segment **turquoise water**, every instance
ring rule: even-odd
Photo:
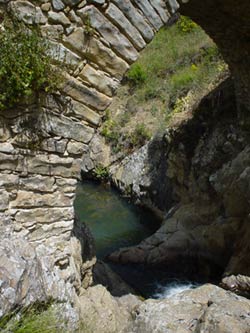
[[[119,248],[136,244],[154,232],[159,225],[159,222],[153,214],[130,203],[119,195],[117,192],[106,185],[85,181],[85,182],[78,184],[75,203],[75,210],[78,217],[88,225],[94,237],[95,241],[97,256],[99,258],[104,258],[106,255]]]
[[[121,197],[118,192],[105,185],[91,182],[86,182],[78,184],[75,203],[75,211],[80,220],[86,223],[89,227],[95,240],[97,258],[102,259],[113,251],[119,248],[137,244],[146,237],[152,234],[159,226],[159,220],[151,213],[145,209],[141,209]],[[117,273],[131,286],[140,294],[145,297],[164,298],[195,286],[194,282],[186,281],[185,275],[177,278],[175,273],[170,270],[165,270],[164,267],[159,268],[147,267],[143,265],[126,265],[109,263],[110,267]]]

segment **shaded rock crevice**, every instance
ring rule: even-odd
[[[228,79],[202,100],[192,117],[175,130],[166,132],[161,138],[157,138],[112,169],[113,182],[122,189],[131,188],[137,201],[148,206],[148,202],[162,211],[165,216],[162,226],[156,233],[135,247],[118,250],[109,256],[110,260],[126,263],[144,263],[148,265],[160,265],[187,272],[218,278],[225,270],[224,275],[233,274],[249,275],[249,261],[247,236],[249,228],[248,216],[249,212],[249,177],[248,173],[249,165],[249,147],[250,141],[249,132],[242,127],[238,118],[237,108],[232,80]],[[136,159],[140,161],[140,173],[136,172]],[[160,163],[154,163],[156,155],[161,157],[155,160]],[[145,191],[136,191],[143,188]]]

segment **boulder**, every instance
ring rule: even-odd
[[[188,290],[164,300],[148,300],[144,302],[136,309],[135,316],[135,320],[132,331],[134,333],[192,333],[230,333],[234,332],[241,333],[245,333],[250,331],[250,301],[213,285],[208,284],[193,290]]]

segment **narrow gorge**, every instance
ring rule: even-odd
[[[205,0],[201,3],[197,0],[32,0],[0,0],[0,25],[2,35],[8,28],[8,24],[22,24],[27,34],[32,34],[33,28],[46,41],[45,45],[51,64],[51,72],[56,71],[59,76],[56,90],[50,93],[46,88],[38,94],[29,94],[16,105],[2,109],[3,99],[0,95],[0,240],[0,332],[46,332],[38,320],[36,327],[23,329],[25,315],[31,310],[43,320],[48,332],[141,333],[173,333],[190,332],[227,333],[250,333],[250,259],[249,255],[250,215],[250,42],[250,3],[246,0]],[[178,20],[180,14],[190,17],[213,39],[229,69],[211,88],[198,99],[175,126],[165,126],[139,148],[129,147],[124,154],[113,150],[105,138],[103,127],[115,96],[128,70],[162,27],[168,28]],[[143,210],[150,209],[162,222],[160,227],[156,221],[150,231],[140,231],[140,244],[111,249],[104,260],[112,266],[121,265],[143,266],[145,270],[174,271],[177,276],[183,274],[192,280],[195,276],[217,284],[206,284],[170,297],[157,300],[142,298],[104,263],[97,262],[93,237],[87,225],[75,215],[77,185],[81,178],[108,178],[109,182]],[[123,291],[120,297],[108,291],[110,280]],[[1,59],[0,78],[4,63]],[[194,58],[193,71],[197,70]]]

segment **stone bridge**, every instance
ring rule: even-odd
[[[28,304],[36,299],[45,299],[50,296],[62,300],[73,299],[82,287],[87,287],[91,281],[91,274],[90,270],[95,260],[90,256],[83,263],[81,255],[85,246],[83,237],[79,237],[79,226],[74,225],[74,212],[73,205],[76,184],[82,167],[86,172],[93,168],[93,161],[98,160],[98,144],[95,134],[101,122],[104,111],[109,105],[122,77],[129,67],[138,57],[140,52],[153,38],[156,32],[167,23],[180,7],[176,0],[33,0],[0,0],[0,14],[10,12],[28,25],[39,24],[42,32],[50,41],[52,56],[67,64],[69,69],[65,74],[65,80],[60,89],[60,94],[45,96],[37,103],[1,113],[0,144],[0,275],[0,316],[10,310],[17,304]],[[183,0],[180,10],[195,19],[214,39],[219,46],[236,79],[236,87],[239,99],[239,110],[244,113],[250,106],[249,93],[250,62],[249,45],[250,36],[249,21],[250,6],[248,0],[239,0],[236,6],[233,0],[189,0]],[[24,126],[27,120],[35,120],[35,132]],[[39,146],[35,149],[30,149],[30,141],[39,140]]]

